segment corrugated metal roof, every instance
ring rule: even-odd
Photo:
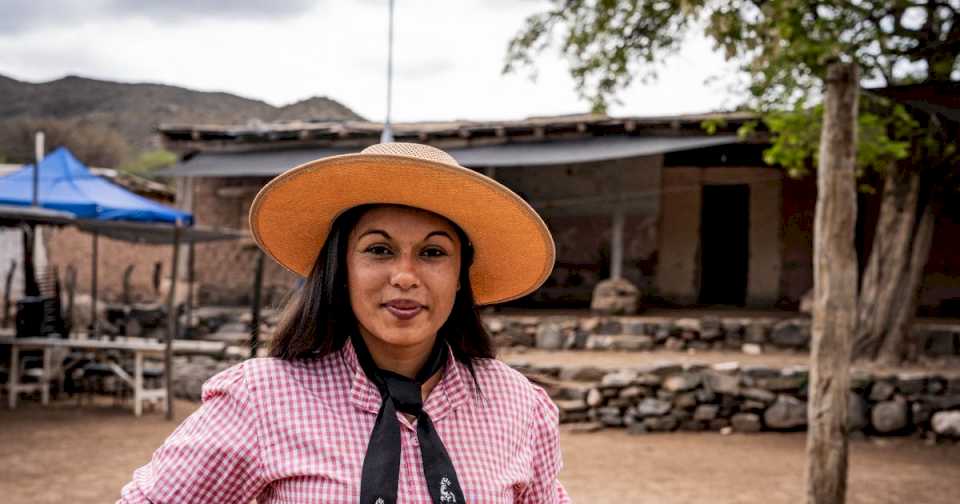
[[[715,135],[711,136],[616,136],[533,143],[516,143],[448,149],[449,153],[463,165],[474,168],[493,167],[512,167],[553,165],[602,161],[645,156],[739,142],[737,135]],[[274,176],[294,166],[327,156],[357,152],[356,148],[321,147],[298,149],[284,149],[238,152],[201,152],[192,158],[169,169],[158,171],[157,175],[199,177]]]

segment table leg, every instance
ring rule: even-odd
[[[134,410],[135,416],[140,417],[142,413],[143,380],[143,355],[139,352],[135,352],[134,386]]]
[[[15,344],[11,346],[10,367],[8,379],[8,401],[10,409],[15,409],[17,402],[19,392],[18,388],[19,366],[19,349]]]

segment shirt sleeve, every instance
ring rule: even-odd
[[[557,477],[562,467],[562,461],[559,440],[559,412],[557,407],[541,387],[532,384],[535,390],[535,403],[529,441],[530,459],[532,463],[532,479],[519,496],[517,502],[528,504],[569,504],[571,500]]]
[[[243,362],[212,377],[202,387],[202,406],[180,424],[154,453],[149,463],[134,471],[132,480],[121,491],[120,504],[199,503],[249,503],[265,485],[261,475],[256,414],[250,403],[250,393],[246,386],[243,369]]]

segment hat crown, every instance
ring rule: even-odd
[[[376,154],[402,156],[437,162],[453,166],[459,166],[456,160],[450,155],[442,150],[429,145],[413,143],[395,142],[385,143],[375,144],[363,149],[362,154]]]

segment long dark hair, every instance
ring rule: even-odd
[[[346,256],[349,235],[361,217],[377,205],[364,205],[349,209],[337,218],[305,282],[287,304],[274,334],[270,352],[271,356],[288,360],[320,357],[340,350],[352,333],[358,331],[358,322],[350,305],[347,278]],[[454,357],[473,371],[472,360],[478,358],[492,358],[494,354],[492,339],[485,329],[477,313],[469,276],[469,270],[473,260],[473,249],[466,235],[459,226],[451,222],[461,244],[460,288],[457,292],[451,314],[438,332],[438,338],[444,338],[451,347]]]

